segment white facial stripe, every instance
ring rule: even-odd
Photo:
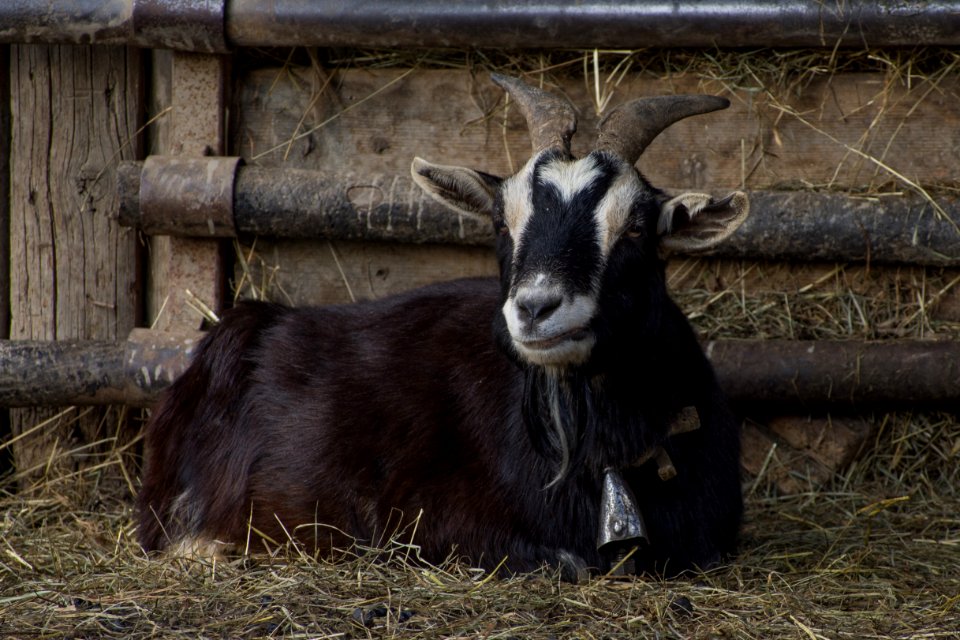
[[[519,242],[532,212],[532,193],[530,177],[533,165],[533,158],[520,170],[520,172],[506,181],[503,186],[503,198],[505,222],[515,242]]]
[[[640,195],[640,183],[633,171],[625,171],[614,181],[595,211],[595,216],[598,232],[598,241],[601,248],[601,254],[605,259],[609,254],[612,247],[623,231],[629,217],[631,206]]]
[[[557,190],[564,201],[569,202],[575,194],[590,186],[601,173],[592,156],[588,156],[583,159],[571,162],[558,160],[545,165],[541,168],[539,177],[543,182],[553,185]]]

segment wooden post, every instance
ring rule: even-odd
[[[226,69],[227,61],[223,56],[177,52],[154,52],[154,92],[156,102],[151,107],[155,114],[165,114],[158,123],[156,152],[177,155],[224,155]],[[190,303],[195,299],[214,311],[222,308],[225,286],[221,242],[164,236],[151,239],[148,291],[148,315],[154,328],[165,331],[200,328],[204,317]]]
[[[10,175],[9,170],[10,142],[10,115],[9,46],[3,45],[0,48],[0,340],[9,338],[10,296],[9,298],[10,284],[9,276],[10,270],[9,242],[10,236]],[[0,439],[6,439],[10,434],[10,415],[8,410],[0,410]],[[0,473],[6,472],[13,463],[11,452],[6,450],[0,456]]]
[[[116,207],[115,168],[120,160],[142,156],[137,130],[141,115],[141,55],[138,50],[115,47],[14,45],[9,58],[11,99],[10,274],[11,338],[41,340],[88,339],[117,339],[127,335],[135,324],[138,306],[137,267],[135,233],[120,227],[111,215]],[[19,472],[47,469],[57,453],[66,450],[76,433],[87,440],[113,434],[117,423],[99,410],[78,423],[68,411],[62,422],[51,423],[46,430],[17,442],[13,451]],[[24,409],[11,412],[11,430],[15,436],[54,415],[49,409]]]
[[[10,134],[10,74],[6,72],[9,68],[9,46],[0,46],[0,98],[0,293],[0,339],[8,339],[10,330],[10,300],[8,295],[10,283],[10,163],[9,161],[11,145]]]

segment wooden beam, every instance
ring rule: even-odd
[[[143,329],[133,329],[125,341],[108,340],[0,341],[0,406],[18,407],[119,404],[138,407],[149,407],[157,395],[184,371],[196,344],[203,335],[199,332],[167,333]]]
[[[771,340],[715,340],[704,346],[725,391],[732,397],[748,400],[753,410],[784,411],[788,406],[811,410],[825,405],[861,408],[882,404],[908,406],[929,403],[956,407],[960,398],[960,341],[903,340],[895,341],[865,341],[824,340],[810,341]]]
[[[116,339],[130,332],[137,318],[138,303],[136,233],[119,226],[111,214],[116,209],[115,170],[117,161],[140,157],[141,147],[137,131],[140,122],[143,90],[139,50],[85,46],[16,45],[10,51],[12,127],[10,204],[11,208],[11,338],[33,340]],[[42,468],[57,445],[77,432],[92,441],[116,430],[117,425],[100,413],[72,426],[69,433],[55,427],[44,435],[18,440],[13,450],[18,468]],[[49,409],[16,411],[11,417],[12,432],[17,435],[51,416]]]
[[[428,196],[406,175],[335,173],[276,168],[242,167],[233,171],[235,158],[204,158],[186,163],[174,157],[151,156],[141,178],[144,163],[126,163],[119,172],[120,223],[140,227],[146,234],[167,233],[198,237],[218,235],[266,236],[271,238],[401,242],[416,244],[433,243],[492,246],[494,236],[488,221],[456,214]],[[918,196],[859,197],[828,193],[756,191],[750,193],[751,216],[728,240],[701,255],[774,260],[903,263],[936,266],[960,266],[960,198],[943,196],[934,201]],[[207,209],[198,212],[197,202],[204,202]],[[160,214],[148,216],[143,207]]]

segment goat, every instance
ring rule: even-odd
[[[518,173],[505,179],[477,171],[413,160],[412,175],[425,192],[460,213],[488,218],[495,236],[500,277],[444,282],[380,300],[321,308],[292,308],[261,302],[238,303],[204,338],[189,368],[165,393],[145,432],[147,460],[139,503],[138,540],[147,551],[170,549],[207,553],[260,536],[275,542],[291,536],[325,554],[358,541],[370,545],[415,522],[420,558],[434,563],[456,555],[479,567],[526,571],[550,564],[572,578],[622,565],[624,544],[635,546],[632,570],[672,573],[713,564],[734,552],[742,509],[739,469],[739,429],[691,327],[667,294],[662,250],[707,248],[727,237],[747,216],[747,197],[738,191],[720,201],[694,192],[671,198],[653,187],[633,166],[649,143],[674,121],[726,107],[729,101],[715,96],[672,96],[641,99],[620,106],[601,122],[595,150],[578,160],[569,151],[577,120],[569,102],[514,78],[493,75],[527,118],[534,154]],[[693,409],[700,428],[673,436],[671,428]],[[654,455],[663,462],[668,456],[676,477],[663,481],[654,464],[641,462]]]

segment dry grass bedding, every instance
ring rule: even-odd
[[[123,476],[136,474],[123,451],[107,451],[83,472],[47,477],[31,490],[3,495],[0,504],[0,636],[11,638],[107,637],[500,638],[958,638],[960,616],[960,432],[952,415],[887,415],[868,455],[816,491],[781,497],[761,479],[746,482],[747,510],[740,555],[727,565],[706,573],[677,579],[598,577],[581,585],[562,583],[551,570],[516,576],[483,574],[453,560],[438,567],[416,562],[416,539],[401,531],[377,553],[353,548],[334,561],[311,557],[290,544],[218,561],[146,557],[135,542],[131,494]]]

